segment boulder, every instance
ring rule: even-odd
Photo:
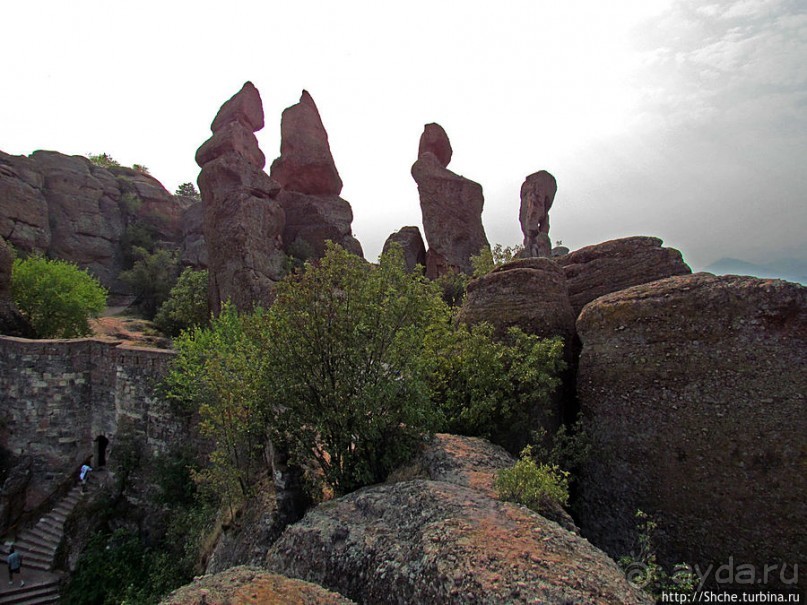
[[[419,228],[415,226],[406,226],[389,236],[385,242],[382,252],[382,254],[387,252],[391,244],[396,243],[401,246],[403,253],[406,267],[409,272],[413,271],[417,265],[425,268],[426,262],[426,249]]]
[[[582,248],[564,256],[560,256],[556,260],[564,269],[568,282],[570,302],[577,316],[585,305],[598,297],[633,286],[677,275],[690,274],[691,270],[683,260],[681,253],[676,249],[662,247],[662,242],[659,238],[638,236],[613,240]]]
[[[298,103],[284,110],[281,121],[281,155],[272,164],[270,174],[285,190],[311,195],[338,196],[342,189],[342,184],[329,147],[328,137],[315,104],[310,94],[304,90]]]
[[[249,603],[270,603],[274,605],[348,605],[354,602],[337,594],[310,583],[285,577],[252,567],[236,567],[223,572],[198,577],[190,584],[176,590],[162,600],[160,605],[241,605]]]
[[[751,564],[761,571],[767,564],[799,564],[807,551],[807,485],[805,436],[807,432],[807,288],[787,282],[743,277],[696,274],[669,278],[600,297],[585,307],[576,324],[582,343],[578,382],[579,399],[594,451],[579,481],[578,522],[588,539],[615,556],[632,550],[635,536],[635,512],[640,508],[658,521],[656,547],[661,560],[669,564],[684,561],[705,570],[709,564]]]
[[[311,510],[302,521],[289,527],[268,553],[267,566],[273,571],[319,584],[362,603],[513,603],[517,602],[614,604],[652,603],[651,599],[630,585],[616,564],[585,540],[524,507],[494,499],[477,490],[449,483],[417,479],[366,488]]]
[[[44,179],[33,160],[24,156],[13,156],[0,152],[0,236],[21,251],[45,253],[50,245],[51,237],[47,202],[42,192]]]
[[[443,129],[435,124],[428,124],[424,129],[419,148],[419,157],[412,167],[412,175],[418,186],[424,231],[429,248],[426,259],[426,274],[431,280],[449,272],[474,273],[470,258],[489,246],[481,220],[484,199],[481,185],[452,172],[446,167],[451,156],[450,145]]]
[[[559,336],[568,341],[575,335],[575,316],[569,298],[564,270],[551,260],[544,258],[530,258],[515,261],[499,266],[491,272],[470,282],[458,316],[459,321],[470,324],[487,321],[495,327],[497,335],[503,336],[510,327],[519,327],[525,332],[547,338]]]
[[[11,299],[11,286],[12,270],[14,255],[12,250],[3,238],[0,238],[0,301]]]
[[[241,90],[222,106],[212,125],[213,135],[197,152],[197,159],[202,169],[198,179],[203,205],[203,228],[206,247],[209,279],[208,298],[212,312],[219,313],[223,301],[230,300],[239,310],[249,310],[258,305],[267,305],[272,301],[274,285],[283,275],[285,258],[282,248],[282,236],[285,223],[285,213],[276,199],[280,186],[263,172],[263,155],[244,130],[260,128],[263,124],[263,112],[259,93],[248,81]]]
[[[546,257],[551,256],[552,248],[549,236],[549,211],[552,205],[557,189],[556,179],[549,173],[543,170],[528,176],[522,185],[520,193],[521,200],[520,213],[520,223],[524,236],[522,257]]]

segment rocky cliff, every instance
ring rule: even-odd
[[[147,231],[156,242],[178,248],[182,240],[182,216],[193,202],[188,198],[171,195],[159,182],[148,174],[124,167],[101,167],[80,156],[69,156],[52,151],[38,151],[28,156],[13,156],[0,152],[0,235],[21,252],[38,253],[72,262],[88,270],[115,294],[125,292],[125,286],[119,282],[118,275],[126,267],[121,243],[129,229],[136,227]]]

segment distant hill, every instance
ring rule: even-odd
[[[723,258],[707,266],[703,270],[718,275],[732,274],[737,275],[746,275],[763,278],[781,279],[807,285],[807,261],[795,259],[785,259],[764,264],[757,264],[733,258]]]

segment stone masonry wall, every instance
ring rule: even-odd
[[[0,445],[16,456],[30,456],[33,460],[32,477],[26,491],[25,512],[35,511],[71,477],[82,462],[95,456],[94,440],[101,436],[109,441],[106,451],[107,459],[114,458],[115,436],[125,427],[142,447],[145,454],[165,453],[172,443],[179,443],[191,434],[188,418],[175,415],[167,403],[160,399],[157,385],[166,372],[174,352],[122,346],[117,343],[90,339],[68,340],[30,340],[0,336],[0,407],[3,411],[0,421]]]

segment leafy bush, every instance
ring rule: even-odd
[[[531,448],[527,447],[523,450],[520,458],[512,468],[500,471],[495,481],[495,489],[503,500],[522,504],[534,511],[539,513],[550,510],[557,505],[567,506],[569,496],[569,473],[561,470],[556,465],[538,464],[532,456]]]
[[[511,328],[502,342],[493,339],[493,326],[484,322],[471,327],[461,324],[452,332],[442,334],[443,341],[433,345],[434,355],[430,383],[435,403],[441,407],[446,417],[446,430],[460,434],[484,437],[518,452],[527,440],[530,427],[537,425],[547,411],[551,395],[559,383],[558,373],[565,367],[562,358],[563,344],[559,339],[545,340],[526,334],[518,328]]]
[[[132,169],[139,173],[149,175],[150,173],[149,169],[144,165],[140,164],[132,164]]]
[[[148,319],[152,319],[161,305],[167,300],[177,280],[178,266],[176,255],[168,250],[158,250],[152,253],[143,248],[133,247],[133,253],[136,260],[131,269],[121,272],[120,279],[130,287],[137,298],[136,302],[142,314]]]
[[[443,300],[450,308],[457,308],[462,304],[467,286],[471,279],[471,277],[463,273],[449,272],[437,278],[433,282],[440,292]]]
[[[61,260],[51,260],[40,257],[31,257],[26,259],[15,259],[12,271],[12,296],[20,311],[28,320],[39,338],[73,338],[88,335],[91,331],[89,319],[99,314],[106,306],[107,292],[95,277],[75,265]]]
[[[207,295],[208,274],[206,270],[195,270],[187,267],[180,275],[176,283],[171,289],[168,299],[162,304],[154,318],[154,322],[160,330],[169,335],[176,336],[183,330],[193,327],[206,325],[209,318]]]

